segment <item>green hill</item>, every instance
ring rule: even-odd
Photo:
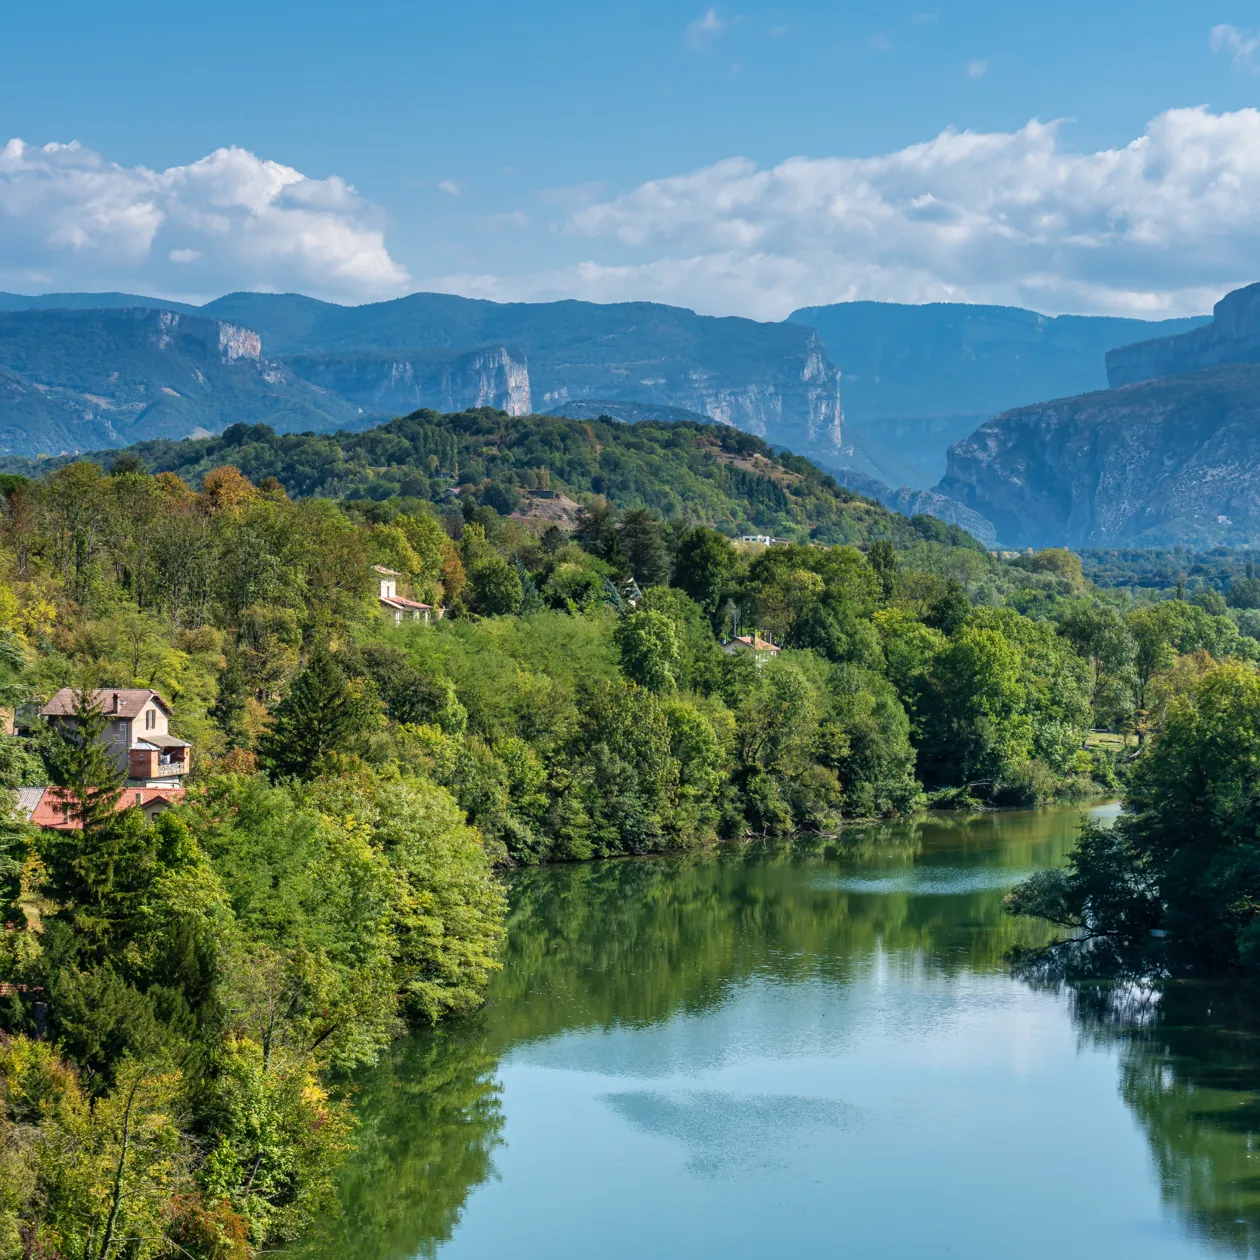
[[[128,448],[151,472],[171,471],[194,485],[212,468],[233,465],[255,482],[274,476],[292,497],[316,496],[382,501],[398,497],[434,501],[458,497],[508,513],[523,509],[535,489],[554,489],[574,496],[603,495],[617,508],[648,507],[667,517],[705,522],[729,535],[756,533],[827,543],[887,538],[903,542],[924,538],[979,548],[967,531],[929,517],[902,517],[843,487],[807,459],[776,452],[762,440],[726,425],[650,421],[628,424],[534,415],[519,417],[485,408],[444,415],[427,409],[362,432],[278,434],[266,425],[235,424],[214,438],[144,442]],[[7,471],[35,475],[61,461],[10,460],[2,462]],[[118,452],[97,455],[99,462],[110,465]]]

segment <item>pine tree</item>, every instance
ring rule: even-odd
[[[317,762],[324,754],[347,750],[368,725],[369,715],[363,700],[352,692],[339,665],[326,649],[318,647],[294,680],[289,693],[276,710],[273,730],[262,743],[262,752],[269,769],[277,776],[312,777]]]
[[[81,689],[73,693],[74,716],[72,720],[59,723],[50,733],[43,750],[52,783],[63,790],[68,815],[86,835],[113,820],[123,788],[123,772],[117,764],[105,740],[109,720],[97,698],[89,690]]]
[[[96,698],[85,689],[74,692],[74,718],[58,724],[45,743],[44,756],[54,785],[62,789],[67,818],[78,826],[78,832],[52,833],[40,847],[48,873],[48,891],[61,908],[57,915],[73,926],[79,958],[101,961],[113,954],[120,941],[131,940],[138,908],[153,876],[155,857],[143,816],[132,810],[117,810],[123,791],[123,774],[104,739],[108,720]]]

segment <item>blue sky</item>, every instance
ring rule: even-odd
[[[6,12],[6,69],[0,80],[0,140],[21,139],[0,158],[0,289],[140,287],[173,295],[208,296],[232,287],[296,288],[347,301],[430,287],[501,297],[659,298],[709,310],[780,318],[796,305],[853,297],[1018,301],[1044,309],[1184,313],[1257,276],[1260,117],[1247,113],[1260,91],[1260,7],[1232,4],[1068,0],[1036,8],[982,0],[900,7],[883,4],[423,4],[362,0],[354,6],[227,0],[195,6],[132,0],[110,6],[52,1]],[[947,129],[991,137],[985,144],[915,150]],[[1025,130],[1030,120],[1064,120],[1055,132]],[[233,157],[177,175],[225,147]],[[74,141],[83,148],[43,156],[43,145]]]

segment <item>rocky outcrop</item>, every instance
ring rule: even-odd
[[[527,414],[533,409],[528,367],[523,355],[504,346],[492,346],[460,353],[421,351],[406,355],[351,354],[290,356],[283,362],[297,376],[377,414],[402,415],[424,407],[451,413],[477,407],[495,407],[513,415]]]
[[[1233,364],[1013,410],[991,419],[950,449],[947,475],[936,489],[993,521],[1002,544],[1015,546],[1238,545],[1260,540],[1260,365]]]
[[[320,385],[346,405],[387,414],[418,406],[496,405],[517,414],[591,400],[681,408],[750,431],[801,453],[836,455],[843,445],[840,373],[814,329],[802,325],[705,316],[686,309],[645,302],[600,304],[583,302],[501,303],[423,292],[392,301],[344,307],[294,294],[236,293],[198,308],[214,331],[216,355],[263,364],[263,357],[307,360],[288,369],[290,382],[344,381],[351,395]],[[197,315],[154,299],[101,294],[102,311],[81,311],[91,295],[65,294],[46,299],[0,294],[0,307],[54,317],[116,315],[120,303],[134,303],[174,341],[188,337]],[[461,361],[445,385],[433,364],[488,350],[500,356],[498,363]],[[264,371],[279,380],[274,363]],[[364,361],[351,370],[349,359]]]
[[[1113,388],[1168,376],[1183,374],[1226,363],[1260,363],[1260,284],[1254,284],[1227,294],[1214,307],[1212,322],[1179,335],[1159,338],[1113,349],[1106,356],[1107,379]]]
[[[317,388],[262,358],[262,339],[256,331],[232,322],[154,308],[114,308],[106,309],[33,309],[0,314],[0,453],[28,455],[69,453],[123,446],[137,440],[160,437],[180,438],[197,431],[216,431],[235,421],[266,421],[278,430],[358,427],[372,419],[363,409]]]
[[[532,405],[542,411],[563,410],[567,405],[596,400],[681,408],[746,430],[802,453],[834,454],[842,447],[841,375],[814,329],[798,324],[703,316],[687,309],[645,302],[600,304],[584,302],[500,303],[429,293],[357,307],[341,307],[297,295],[227,294],[206,307],[206,313],[260,330],[269,353],[310,355],[345,354],[412,358],[419,351],[461,352],[479,345],[513,346],[528,361]]]

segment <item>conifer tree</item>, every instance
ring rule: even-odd
[[[105,740],[109,721],[99,700],[86,688],[73,692],[73,721],[59,723],[50,733],[44,748],[44,756],[52,783],[63,790],[68,816],[87,835],[113,820],[123,788],[123,772],[114,759]]]
[[[327,753],[347,750],[367,726],[369,716],[363,700],[352,692],[339,665],[324,647],[313,651],[307,665],[297,674],[287,696],[276,709],[274,728],[262,743],[262,753],[269,768],[274,775],[310,778],[319,759]]]

